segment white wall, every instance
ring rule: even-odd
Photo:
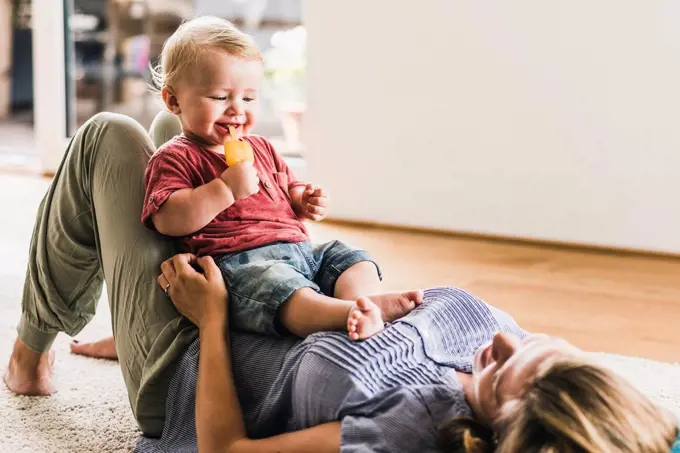
[[[334,217],[470,232],[680,253],[680,2],[673,0],[636,2],[615,0],[555,2],[534,1],[492,2],[428,0],[404,3],[391,0],[344,0],[340,2],[306,1],[305,19],[309,32],[309,108],[304,127],[310,175],[332,193]]]

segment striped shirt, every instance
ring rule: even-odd
[[[471,416],[455,371],[471,372],[473,354],[499,331],[511,332],[523,337],[527,335],[510,316],[460,289],[443,287],[425,291],[424,303],[403,318],[391,324],[382,332],[362,342],[350,341],[345,334],[334,332],[317,333],[304,339],[278,338],[239,333],[232,333],[232,356],[234,377],[249,437],[260,438],[309,427],[330,421],[341,421],[341,452],[438,452],[438,427],[455,416]],[[166,423],[160,439],[140,438],[135,449],[138,453],[197,452],[195,425],[195,391],[198,373],[199,343],[198,339],[184,355],[171,382],[166,408]]]

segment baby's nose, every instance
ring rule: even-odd
[[[225,114],[232,117],[239,116],[243,115],[245,112],[245,107],[242,101],[238,100],[235,100],[235,101],[231,103],[227,107]]]

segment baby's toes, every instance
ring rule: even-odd
[[[375,310],[371,309],[362,313],[362,317],[358,321],[355,332],[351,332],[357,335],[350,335],[351,339],[355,340],[362,339],[360,340],[366,339],[383,330],[384,326],[380,313],[380,310],[376,308]]]
[[[361,311],[355,309],[351,311],[347,321],[347,330],[350,338],[354,340],[358,339],[359,334],[357,332],[358,326],[363,315]]]
[[[356,302],[356,308],[362,312],[367,312],[373,309],[374,307],[377,308],[377,307],[373,301],[367,297],[363,296],[359,298],[358,298]]]

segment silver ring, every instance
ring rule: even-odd
[[[165,295],[168,296],[169,296],[169,291],[170,285],[169,283],[165,286],[164,291]]]

